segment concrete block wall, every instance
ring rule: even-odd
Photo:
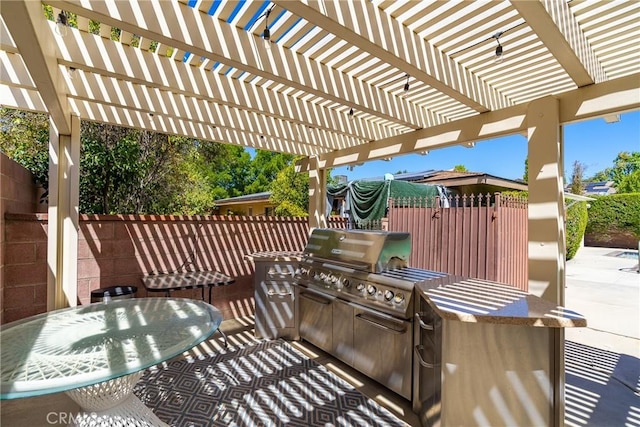
[[[20,255],[12,253],[18,251],[27,258],[35,256],[35,252],[25,246],[11,247],[7,248],[5,233],[6,226],[5,217],[5,212],[22,213],[28,212],[32,213],[42,209],[37,202],[38,191],[32,174],[26,169],[0,152],[0,323],[4,318],[5,278],[7,272],[5,266],[5,258],[9,257],[10,262]],[[12,289],[8,291],[11,297],[17,292],[30,293],[29,289],[23,288],[21,289]]]
[[[33,315],[45,312],[47,303],[46,291],[47,287],[47,229],[46,214],[10,214],[5,214],[4,231],[5,241],[4,274],[3,323],[9,322]]]
[[[254,264],[245,257],[250,253],[262,251],[289,251],[302,250],[307,241],[309,231],[308,218],[247,217],[241,216],[161,216],[127,215],[80,215],[78,250],[78,304],[89,304],[91,290],[114,285],[138,285],[138,297],[149,296],[140,281],[144,275],[179,270],[183,268],[218,270],[234,278],[236,282],[232,285],[213,289],[212,301],[223,313],[226,319],[254,314],[253,285]],[[0,323],[7,323],[46,311],[47,271],[47,244],[48,214],[38,212],[46,209],[46,205],[38,203],[39,192],[30,173],[0,152],[1,179],[0,215]],[[176,297],[201,298],[200,289],[172,293]],[[333,216],[329,221],[329,227],[345,228],[345,220]]]
[[[91,290],[114,285],[138,285],[137,297],[165,295],[161,293],[147,293],[141,283],[142,276],[184,269],[211,269],[223,272],[236,280],[234,284],[213,289],[212,303],[222,311],[225,319],[254,315],[253,285],[254,265],[245,255],[261,251],[289,251],[302,250],[307,242],[309,230],[307,218],[248,217],[232,216],[151,216],[129,215],[81,215],[78,246],[78,304],[89,304]],[[46,282],[47,214],[7,214],[5,219],[7,244],[12,254],[6,258],[6,297],[3,302],[5,314],[4,323],[46,311]],[[201,290],[186,290],[171,293],[175,297],[201,298]],[[333,225],[343,225],[338,219]]]

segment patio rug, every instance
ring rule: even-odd
[[[222,350],[195,360],[175,360],[147,371],[136,387],[135,394],[162,420],[175,427],[218,426],[407,426],[404,422],[322,366],[311,360],[283,340],[273,340]]]

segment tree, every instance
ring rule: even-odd
[[[262,150],[257,150],[255,155],[250,164],[250,180],[245,190],[245,194],[257,193],[261,192],[268,191],[271,184],[276,178],[279,172],[292,162],[294,156],[290,154],[279,153]]]
[[[48,188],[48,180],[49,158],[48,150],[49,126],[48,115],[10,109],[0,108],[0,149],[9,157],[30,171],[33,175],[37,183],[41,184],[46,191]]]
[[[280,171],[270,187],[271,194],[269,201],[276,206],[274,213],[278,216],[304,216],[308,215],[309,194],[309,180],[308,173],[295,173],[295,162],[292,161],[289,165]]]
[[[616,187],[616,191],[619,193],[640,193],[640,170],[635,170],[629,174],[624,176]]]
[[[454,165],[453,171],[460,172],[468,172],[468,170],[464,165],[460,164],[455,166]]]
[[[613,166],[597,173],[590,179],[593,181],[613,181],[617,192],[621,193],[636,192],[640,190],[637,184],[638,179],[637,174],[640,169],[640,152],[635,151],[633,152],[621,152],[616,156]]]
[[[524,166],[524,170],[523,177],[522,179],[526,182],[528,182],[528,158],[529,157],[525,158]]]
[[[586,168],[583,163],[576,160],[573,164],[572,181],[571,180],[570,191],[571,193],[579,195],[584,193],[584,187],[583,178],[584,172]]]

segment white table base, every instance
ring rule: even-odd
[[[97,384],[65,392],[72,399],[79,404],[82,410],[70,425],[80,427],[112,426],[133,427],[170,427],[163,422],[132,393],[135,385],[142,376],[145,371],[140,372]]]

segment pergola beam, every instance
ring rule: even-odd
[[[434,46],[425,41],[412,31],[385,14],[370,1],[334,2],[321,2],[317,0],[309,0],[305,3],[282,0],[274,0],[275,3],[336,36],[407,73],[442,93],[479,112],[484,112],[513,105],[511,101],[488,84],[454,61]]]
[[[222,128],[213,127],[207,124],[190,120],[176,118],[168,116],[156,116],[150,117],[148,114],[130,109],[70,98],[70,103],[73,109],[79,113],[83,120],[87,120],[152,131],[173,135],[184,136],[197,139],[220,142],[260,149],[306,156],[315,155],[318,150],[314,151],[312,146],[293,142],[268,136],[264,138],[255,135],[238,129]]]
[[[41,2],[25,1],[8,1],[1,4],[0,13],[17,46],[29,46],[20,52],[40,95],[57,130],[62,135],[71,135],[71,114],[65,94],[61,89],[64,85],[59,71],[56,57],[57,47],[54,39],[48,31],[42,31],[43,28],[48,28],[48,22],[44,15]]]
[[[526,116],[527,104],[520,104],[512,107],[458,120],[442,125],[409,133],[399,136],[373,142],[365,146],[348,148],[321,155],[317,158],[321,168],[328,168],[402,155],[505,136],[527,131]],[[640,109],[640,89],[638,85],[640,73],[559,94],[555,97],[559,100],[560,125],[564,124]],[[297,162],[297,171],[308,171],[310,167],[308,158]]]
[[[323,107],[317,104],[225,76],[202,67],[193,66],[161,55],[148,52],[141,49],[122,45],[116,42],[78,30],[70,29],[70,36],[64,39],[65,48],[62,53],[62,62],[69,66],[103,75],[117,78],[186,95],[192,96],[262,114],[268,111],[271,116],[306,126],[311,126],[334,134],[338,140],[345,137],[353,138],[352,146],[374,139],[379,139],[398,134],[386,126],[367,120],[349,120],[345,114],[340,114],[334,109]]]
[[[305,126],[269,116],[265,114],[252,113],[240,108],[203,100],[195,97],[176,94],[168,91],[101,76],[96,74],[77,71],[80,75],[69,82],[70,90],[70,97],[94,103],[104,104],[145,113],[153,112],[154,118],[167,117],[197,123],[207,126],[213,125],[218,128],[241,129],[257,138],[266,135],[280,139],[290,144],[309,145],[308,151],[312,153],[331,151],[335,145],[345,147],[353,145],[353,140],[344,136],[317,129],[309,129]]]
[[[260,39],[252,34],[221,22],[217,19],[179,2],[141,2],[63,1],[49,1],[54,6],[159,42],[233,67],[324,99],[347,106],[352,105],[360,111],[373,115],[390,123],[416,129],[432,125],[433,116],[413,104],[409,105],[400,98],[303,56],[275,45],[268,51],[262,48]],[[200,30],[191,32],[186,30],[191,28]],[[122,20],[125,15],[129,21]]]
[[[602,82],[607,80],[607,76],[579,26],[567,3],[562,1],[550,0],[533,1],[527,0],[512,1],[513,6],[535,32],[545,46],[558,61],[575,83],[579,87]]]

